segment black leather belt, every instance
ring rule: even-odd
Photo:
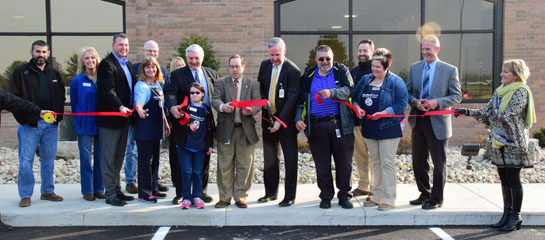
[[[340,116],[338,115],[331,115],[323,117],[318,117],[311,115],[310,118],[311,122],[316,122],[327,121],[331,121],[340,120]]]
[[[237,128],[242,127],[242,123],[240,122],[235,122],[233,126],[235,128]]]

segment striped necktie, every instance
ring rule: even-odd
[[[428,99],[430,96],[430,78],[429,73],[430,67],[431,66],[427,65],[425,67],[425,72],[423,77],[422,88],[422,99]]]

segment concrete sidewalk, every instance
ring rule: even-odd
[[[213,207],[218,198],[216,184],[209,184],[209,193],[214,197],[214,201],[206,205],[206,209],[197,209],[181,210],[179,206],[170,204],[175,192],[172,186],[166,199],[161,200],[156,204],[148,204],[132,201],[124,207],[113,207],[100,200],[92,202],[86,201],[81,197],[79,184],[57,184],[55,192],[64,197],[64,202],[53,202],[40,200],[40,185],[36,185],[31,206],[26,208],[18,207],[19,198],[16,184],[0,184],[1,199],[0,210],[2,219],[5,223],[17,226],[108,226],[141,225],[158,226],[169,225],[230,226],[273,225],[277,226],[300,225],[336,225],[343,226],[366,225],[488,225],[498,220],[502,213],[502,199],[499,184],[462,184],[446,183],[444,207],[434,210],[423,210],[418,206],[412,206],[407,203],[418,196],[416,185],[397,184],[396,208],[389,211],[380,211],[375,208],[362,207],[365,198],[357,197],[353,199],[354,209],[342,209],[334,198],[332,202],[332,209],[319,209],[318,187],[314,184],[302,184],[298,186],[298,191],[295,205],[284,208],[276,206],[283,196],[279,196],[279,200],[267,203],[257,203],[257,199],[265,194],[263,184],[253,184],[248,201],[249,205],[248,209],[239,209],[233,204],[225,209],[217,209]],[[524,189],[524,199],[522,209],[523,225],[545,225],[545,184],[525,184]],[[280,189],[282,194],[283,185]]]

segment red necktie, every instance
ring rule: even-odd
[[[234,94],[234,98],[236,99],[233,99],[238,101],[238,84],[237,86],[238,81],[236,78],[233,82]]]

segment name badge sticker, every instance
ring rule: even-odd
[[[189,110],[193,112],[197,112],[197,109],[193,107],[190,107]]]
[[[82,86],[87,87],[91,87],[91,84],[89,83],[82,83]]]

